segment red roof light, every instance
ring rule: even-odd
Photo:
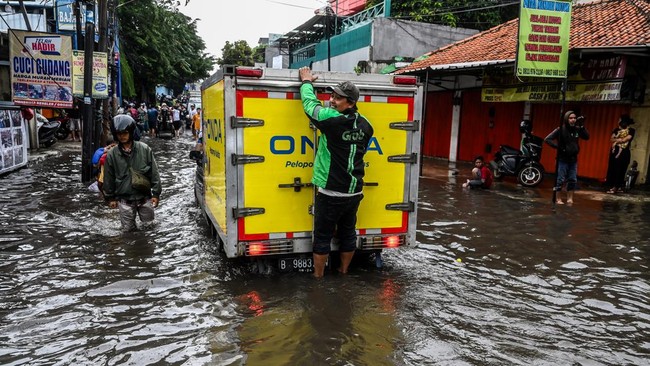
[[[263,69],[253,68],[245,68],[237,67],[236,70],[236,75],[238,76],[253,77],[262,77],[263,73]]]
[[[395,76],[393,79],[393,83],[397,85],[416,85],[417,83],[417,77],[413,76]]]

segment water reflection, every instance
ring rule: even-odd
[[[579,191],[574,207],[552,207],[548,190],[519,188],[503,182],[490,191],[462,191],[454,176],[421,179],[418,248],[403,248],[384,252],[385,270],[380,272],[369,266],[355,266],[349,276],[328,275],[322,282],[298,273],[263,277],[250,274],[245,266],[219,255],[194,201],[191,185],[194,163],[186,157],[193,142],[183,140],[148,140],[156,153],[165,187],[154,227],[122,234],[116,213],[79,182],[80,151],[71,144],[60,147],[61,156],[0,178],[0,294],[0,364],[24,365],[41,364],[212,365],[267,364],[444,365],[565,364],[644,365],[650,352],[650,270],[650,232],[645,228],[650,218],[650,203],[625,196],[608,197]]]

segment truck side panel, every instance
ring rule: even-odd
[[[222,80],[203,90],[203,136],[205,147],[206,164],[204,173],[205,185],[205,198],[206,210],[215,222],[215,226],[221,231],[223,235],[227,235],[226,179],[226,165],[228,160],[226,154],[225,138],[224,103],[224,81]]]

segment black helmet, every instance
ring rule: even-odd
[[[136,126],[135,120],[130,116],[126,114],[116,115],[113,119],[113,128],[112,130],[114,137],[115,142],[120,140],[117,137],[117,132],[125,131],[129,131],[129,140],[133,141],[134,137],[134,133]]]
[[[532,121],[528,120],[529,119],[525,119],[520,122],[520,133],[527,134],[533,133],[532,132],[533,126]]]

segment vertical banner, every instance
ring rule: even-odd
[[[97,52],[93,52],[93,65],[92,76],[93,80],[92,87],[92,97],[95,99],[108,99],[108,57],[107,53]],[[72,60],[72,65],[73,93],[74,96],[83,97],[84,93],[84,51],[73,51]]]
[[[572,8],[571,2],[563,1],[539,0],[522,0],[520,10],[518,42],[516,65],[516,76],[521,77],[530,77],[563,78],[567,77],[567,71],[570,31],[571,13]]]
[[[57,108],[72,108],[73,103],[72,86],[71,53],[72,49],[70,37],[56,34],[10,30],[10,69],[12,100],[16,105]]]

